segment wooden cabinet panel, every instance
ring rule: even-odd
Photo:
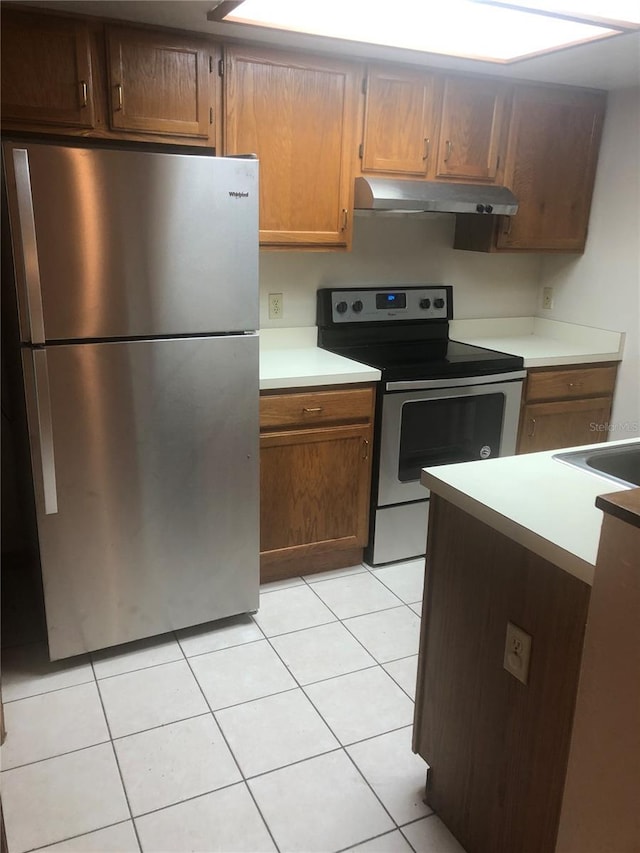
[[[523,85],[515,87],[505,166],[505,182],[519,199],[518,215],[507,219],[497,233],[497,247],[508,249],[583,251],[586,239],[592,192],[604,110],[604,94],[570,89]]]
[[[491,182],[495,180],[498,170],[501,143],[503,132],[503,122],[506,87],[498,82],[491,80],[457,77],[446,79],[444,85],[441,126],[438,147],[436,176]]]
[[[224,82],[224,154],[256,153],[260,161],[260,238],[262,243],[274,245],[345,246],[350,244],[353,185],[353,127],[356,104],[357,79],[353,66],[335,60],[249,47],[227,47],[225,51]]]
[[[140,29],[108,26],[107,35],[110,95],[110,122],[113,129],[119,130],[205,138],[209,135],[213,117],[210,76],[210,53],[203,42],[185,37]]]
[[[399,173],[424,176],[428,173],[431,153],[436,144],[435,86],[435,79],[433,75],[392,67],[370,67],[367,74],[365,111],[362,150],[362,172]]]
[[[2,10],[2,121],[13,125],[17,122],[31,124],[90,129],[95,126],[92,58],[89,28],[85,22],[69,18],[24,13],[13,10]]]
[[[526,395],[527,402],[550,400],[562,398],[577,398],[591,396],[613,395],[617,371],[617,365],[577,368],[572,368],[565,370],[534,370],[530,371],[527,378]]]
[[[528,404],[522,409],[518,447],[518,453],[534,452],[601,442],[607,438],[607,432],[605,426],[609,420],[611,411],[611,398],[594,398],[583,400],[571,400]]]
[[[321,425],[326,423],[367,421],[372,417],[374,398],[373,388],[352,389],[354,390],[320,391],[271,395],[262,395],[260,399],[260,429],[297,426]]]

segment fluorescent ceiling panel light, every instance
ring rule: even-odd
[[[636,0],[476,0],[476,2],[486,2],[493,5],[505,6],[533,10],[566,18],[578,19],[594,23],[603,23],[608,26],[635,29],[640,28],[640,3]]]
[[[509,8],[499,5],[471,0],[449,0],[445,2],[429,3],[422,0],[395,0],[391,3],[373,3],[369,0],[321,0],[314,2],[295,0],[245,0],[223,18],[228,22],[248,24],[377,45],[397,47],[417,51],[501,62],[510,62],[570,45],[618,34],[619,30]]]

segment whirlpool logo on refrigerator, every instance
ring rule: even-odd
[[[247,191],[229,191],[229,196],[233,198],[248,198],[249,196],[249,192]]]

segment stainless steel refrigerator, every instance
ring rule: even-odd
[[[257,609],[259,596],[258,375],[258,164],[256,160],[12,142],[4,145],[3,155],[17,295],[24,384],[50,657],[57,659]]]

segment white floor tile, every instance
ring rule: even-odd
[[[265,640],[197,656],[189,659],[196,677],[203,690],[212,709],[216,710],[291,689],[297,686],[295,682],[266,640]]]
[[[296,586],[303,586],[305,581],[300,577],[292,577],[260,584],[260,593],[267,593],[278,590],[290,588]]]
[[[409,657],[383,664],[383,667],[407,694],[413,699],[415,699],[417,672],[418,655],[414,655]]]
[[[128,819],[129,812],[111,744],[103,744],[2,773],[2,801],[9,851],[18,853],[59,841]]]
[[[305,687],[305,691],[330,727],[343,744],[348,744],[411,724],[413,717],[413,703],[380,666],[342,676]]]
[[[253,617],[267,637],[307,628],[335,621],[336,617],[324,605],[307,585],[277,591],[261,596],[259,612]]]
[[[2,766],[4,770],[94,745],[109,740],[109,734],[96,684],[92,682],[12,702],[5,705],[5,724],[8,736],[1,750]]]
[[[395,609],[369,614],[351,619],[345,621],[345,627],[360,641],[376,660],[382,663],[416,654],[419,649],[420,619],[413,613],[409,607],[404,606]]]
[[[401,599],[406,603],[421,602],[423,593],[425,566],[425,559],[421,559],[400,563],[373,570],[374,576],[390,589]]]
[[[364,843],[351,848],[344,853],[413,853],[412,849],[399,830],[383,835]]]
[[[306,684],[376,665],[376,661],[366,651],[340,623],[336,622],[273,638],[271,642],[276,650],[299,683]]]
[[[242,783],[135,819],[140,837],[143,853],[224,853],[271,853],[275,848],[258,810],[244,783]]]
[[[340,745],[302,691],[299,689],[253,701],[217,712],[216,717],[239,764],[246,777],[272,770],[340,747]]]
[[[363,564],[358,564],[353,566],[320,572],[303,576],[305,581],[310,584],[318,583],[325,580],[336,579],[343,577],[364,573],[369,570]]]
[[[422,602],[416,602],[418,603],[414,603],[410,604],[410,608],[419,616],[421,617],[422,615],[422,611],[423,607]]]
[[[132,821],[131,820],[119,824],[39,849],[37,853],[139,853],[139,847]]]
[[[128,672],[183,659],[183,654],[177,641],[171,633],[160,636],[148,638],[91,653],[95,675],[99,679]]]
[[[46,692],[95,681],[88,655],[82,655],[60,661],[53,662],[49,660],[46,643],[35,643],[22,646],[11,647],[2,652],[2,695],[5,703]]]
[[[242,777],[212,715],[208,714],[116,740],[114,744],[133,816],[171,805],[240,781]]]
[[[263,639],[263,635],[250,615],[240,615],[181,630],[176,633],[185,656],[189,657],[243,644]]]
[[[411,747],[412,727],[408,727],[350,746],[347,750],[394,820],[400,825],[430,814],[432,810],[423,801],[428,766],[421,757],[413,753]]]
[[[463,848],[436,815],[431,816],[415,822],[402,828],[402,832],[406,836],[416,853],[465,853]]]
[[[382,584],[370,572],[366,572],[319,583],[314,585],[314,590],[333,612],[341,619],[394,607],[400,604],[400,600]]]
[[[253,779],[248,783],[282,853],[323,853],[338,850],[394,828],[388,816],[345,754],[338,751],[302,762]]]
[[[131,672],[100,680],[99,685],[112,737],[116,738],[201,714],[206,713],[209,709],[185,660]]]

